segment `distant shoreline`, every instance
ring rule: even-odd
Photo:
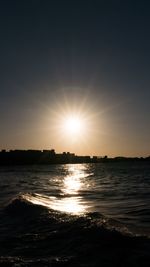
[[[78,156],[73,153],[68,152],[64,152],[60,154],[56,153],[54,149],[50,150],[42,150],[44,151],[38,150],[9,150],[11,151],[1,150],[0,153],[0,166],[5,165],[29,165],[35,164],[39,165],[60,164],[67,164],[72,163],[70,164],[89,163],[96,163],[115,162],[127,162],[131,161],[146,162],[150,162],[150,156],[146,157],[125,157],[117,156],[119,157],[110,158],[106,156],[102,157],[98,156]]]

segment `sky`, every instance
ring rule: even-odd
[[[124,0],[78,1],[19,0],[1,0],[0,5],[0,140],[0,149],[54,149],[58,152],[68,151],[74,152],[78,155],[119,156],[150,156],[150,150],[150,63],[150,2],[145,0],[141,1]],[[83,126],[77,136],[64,127],[65,121],[71,115],[78,117]]]

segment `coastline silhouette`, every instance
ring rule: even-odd
[[[86,155],[88,156],[81,156],[75,155],[75,153],[66,152],[60,153],[56,153],[54,149],[48,150],[31,150],[33,149],[25,150],[11,150],[7,151],[3,149],[3,150],[0,151],[0,165],[16,165],[37,164],[53,164],[82,163],[97,163],[106,162],[137,161],[150,161],[150,156],[145,158],[141,157],[125,157],[119,156],[112,158],[107,157],[109,156],[92,156]]]

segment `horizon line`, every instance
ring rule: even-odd
[[[82,157],[83,156],[83,157],[87,156],[89,157],[106,158],[111,158],[109,159],[118,158],[128,158],[132,159],[137,158],[150,158],[150,155],[144,156],[127,156],[119,155],[113,156],[103,155],[78,155],[73,152],[67,151],[58,152],[56,153],[55,149],[51,148],[53,149],[35,149],[31,148],[23,149],[18,148],[14,149],[4,149],[4,148],[0,150],[0,153],[4,152],[8,152],[7,153],[14,151],[12,152],[19,151],[27,151],[25,152],[33,151],[37,151],[42,153],[45,152],[53,152],[57,155],[58,154],[62,154],[63,156],[63,152],[65,154],[71,154],[78,157]]]

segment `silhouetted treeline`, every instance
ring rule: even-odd
[[[8,151],[2,150],[0,153],[0,165],[15,165],[36,164],[55,164],[76,163],[90,163],[111,162],[132,161],[146,161],[150,162],[150,156],[145,158],[141,157],[142,158],[117,157],[113,158],[109,158],[106,156],[102,157],[92,156],[94,157],[86,156],[78,156],[73,153],[68,152],[64,152],[60,154],[55,153],[55,150],[51,149],[53,150],[42,150],[44,151],[36,150],[12,150]]]

